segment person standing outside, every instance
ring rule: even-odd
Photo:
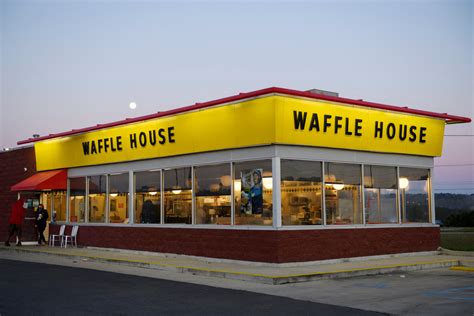
[[[21,246],[22,224],[25,214],[25,210],[23,206],[24,202],[24,199],[18,199],[12,206],[12,211],[10,215],[9,222],[9,227],[8,238],[5,242],[5,246],[10,246],[10,240],[12,236],[16,233],[18,239],[17,246]]]
[[[47,210],[45,209],[44,208],[43,204],[39,204],[35,215],[35,227],[37,227],[39,237],[38,241],[38,245],[41,245],[42,241],[46,244],[46,241],[44,235],[44,231],[46,227],[47,220],[49,216]]]

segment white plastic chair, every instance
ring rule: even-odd
[[[49,246],[50,246],[54,247],[56,242],[57,242],[60,244],[62,244],[62,239],[64,235],[66,225],[61,225],[60,227],[59,234],[50,234],[49,237]]]
[[[79,227],[80,226],[75,225],[72,229],[71,235],[63,235],[61,246],[65,246],[63,247],[66,248],[68,243],[72,244],[70,245],[76,247],[77,247],[77,235]]]

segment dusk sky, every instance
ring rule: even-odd
[[[17,142],[36,134],[45,135],[151,113],[272,86],[277,86],[301,90],[316,88],[339,92],[340,96],[463,116],[474,117],[474,56],[474,1],[258,1],[39,1],[17,1],[2,0],[0,4],[1,59],[0,148],[15,147]],[[435,160],[435,190],[474,194],[474,125],[470,123],[446,127],[445,135],[466,135],[445,137],[443,157]],[[133,111],[127,106],[132,100],[139,105]]]

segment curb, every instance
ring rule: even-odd
[[[99,256],[81,255],[67,254],[41,250],[0,247],[0,251],[13,251],[19,253],[31,253],[48,255],[79,260],[86,259],[97,262],[108,263],[159,270],[165,270],[201,276],[221,278],[273,285],[296,283],[335,278],[346,278],[360,276],[364,276],[430,269],[441,268],[467,268],[461,266],[460,260],[453,259],[449,260],[430,262],[420,262],[416,263],[352,269],[323,272],[316,272],[304,274],[284,275],[271,275],[245,272],[210,269],[176,265],[164,263],[157,261],[144,261],[129,259],[110,258]]]
[[[374,275],[411,271],[430,269],[452,267],[456,267],[460,265],[460,260],[445,260],[447,261],[431,262],[426,262],[410,264],[406,264],[368,268],[363,268],[344,270],[325,272],[319,272],[297,275],[291,275],[277,276],[258,274],[253,274],[242,272],[238,272],[220,271],[208,269],[188,268],[179,272],[188,272],[197,275],[213,277],[217,277],[247,281],[259,283],[275,285],[305,282],[325,279],[344,278]]]
[[[452,266],[454,267],[450,267],[450,270],[458,271],[469,272],[474,272],[474,267],[458,266]]]
[[[451,255],[456,256],[461,256],[474,257],[474,251],[464,251],[452,250],[440,247],[439,250],[441,254]]]

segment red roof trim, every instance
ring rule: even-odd
[[[446,113],[439,113],[413,109],[406,107],[401,107],[345,98],[322,95],[309,92],[289,89],[276,87],[272,87],[241,94],[202,103],[197,103],[193,105],[133,118],[128,118],[124,120],[78,129],[74,129],[70,131],[53,134],[37,138],[31,138],[17,142],[18,146],[19,145],[55,138],[69,136],[81,133],[128,124],[161,117],[168,116],[205,108],[217,105],[241,100],[260,96],[268,94],[281,94],[335,102],[372,108],[392,111],[419,115],[432,117],[446,120],[447,124],[458,123],[467,123],[472,122],[470,118],[458,116],[450,115]]]

